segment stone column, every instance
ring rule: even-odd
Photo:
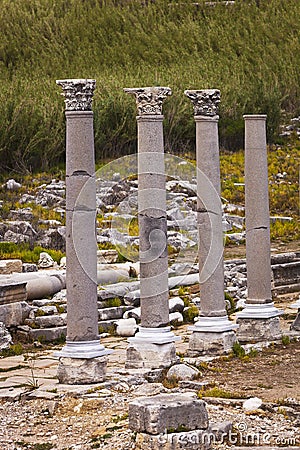
[[[239,327],[238,338],[241,342],[275,339],[281,336],[279,317],[282,313],[275,307],[272,301],[271,284],[270,226],[268,183],[267,146],[266,141],[266,115],[245,115],[245,209],[246,231],[246,252],[248,297],[243,311],[237,314]]]
[[[96,205],[94,146],[92,99],[95,86],[95,80],[81,79],[69,79],[55,82],[62,87],[66,108],[66,251],[67,325],[67,335],[66,344],[58,354],[59,358],[58,377],[60,382],[72,384],[85,384],[104,381],[107,362],[106,355],[111,352],[107,350],[100,344],[98,330],[97,287],[97,249],[95,229]]]
[[[141,324],[135,337],[128,339],[126,368],[156,368],[169,366],[176,361],[176,351],[174,342],[179,339],[171,331],[169,324],[168,258],[167,247],[167,225],[164,156],[162,104],[165,98],[172,93],[169,87],[148,87],[133,89],[124,89],[125,93],[135,95],[138,109],[137,123],[138,127],[138,204],[139,238],[141,314]]]
[[[192,328],[192,333],[189,343],[189,351],[190,355],[205,354],[220,354],[230,351],[236,339],[234,330],[238,327],[228,319],[224,294],[223,247],[222,212],[222,207],[220,195],[220,174],[218,128],[218,105],[220,101],[220,92],[216,90],[188,90],[184,92],[193,103],[196,126],[197,189],[197,214],[199,245],[199,264],[200,298],[201,311],[199,319]]]

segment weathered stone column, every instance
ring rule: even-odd
[[[169,87],[147,87],[134,89],[124,89],[125,92],[135,96],[138,109],[137,123],[138,127],[138,202],[139,237],[141,316],[141,324],[135,337],[128,339],[126,368],[156,368],[169,366],[176,361],[175,340],[179,340],[171,331],[169,324],[168,258],[167,247],[167,225],[164,156],[162,104],[165,98],[172,93]]]
[[[220,101],[220,92],[216,90],[188,90],[184,92],[194,105],[194,116],[196,124],[196,148],[197,170],[197,214],[199,245],[199,262],[200,300],[201,310],[199,319],[192,328],[192,333],[189,343],[190,354],[221,354],[230,350],[236,339],[235,333],[236,325],[228,319],[224,294],[223,249],[222,208],[220,193],[220,174],[218,128],[218,105]]]
[[[272,301],[271,284],[270,226],[268,182],[267,148],[266,139],[266,115],[245,115],[245,209],[246,231],[246,253],[248,297],[243,311],[237,314],[239,327],[238,338],[242,342],[267,340],[281,337],[279,317],[282,313],[275,307]]]
[[[62,87],[66,108],[66,234],[66,258],[67,262],[66,277],[67,299],[67,337],[66,344],[58,354],[59,358],[58,377],[60,382],[72,384],[84,384],[104,381],[107,361],[106,356],[110,351],[106,350],[100,343],[98,332],[97,287],[97,248],[95,231],[96,205],[94,146],[92,99],[95,86],[95,80],[81,79],[71,79],[69,80],[58,80],[57,84]]]

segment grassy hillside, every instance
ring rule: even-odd
[[[157,0],[152,2],[132,0],[113,1],[107,0],[0,0],[0,169],[23,171],[49,168],[64,159],[64,106],[59,87],[55,86],[55,79],[68,78],[97,78],[97,88],[94,101],[96,150],[97,160],[133,152],[136,146],[135,105],[132,98],[123,93],[122,88],[149,85],[170,85],[174,94],[164,104],[166,149],[174,153],[183,153],[193,149],[194,129],[191,102],[182,94],[185,88],[217,88],[221,89],[220,133],[222,146],[230,150],[241,148],[243,141],[243,113],[268,113],[268,131],[269,143],[275,139],[280,119],[286,114],[299,115],[300,85],[300,49],[299,28],[300,2],[293,0],[237,0],[234,6],[207,6],[200,0],[197,6],[188,1]]]

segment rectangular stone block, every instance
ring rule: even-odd
[[[181,429],[188,431],[199,429],[208,429],[208,415],[206,409],[205,403],[194,395],[182,394],[163,394],[152,397],[147,397],[136,399],[129,404],[129,427],[134,431],[151,434],[153,435],[170,431],[175,431]]]
[[[0,263],[0,274],[10,274],[14,272],[18,273],[22,273],[22,261],[19,259],[10,259],[6,260],[1,260]]]
[[[10,303],[14,303],[24,301],[27,299],[26,282],[6,282],[1,285],[0,286],[0,305],[2,305]]]

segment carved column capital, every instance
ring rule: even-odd
[[[96,84],[96,80],[90,79],[67,79],[65,80],[56,80],[56,84],[61,86],[63,90],[62,94],[65,98],[65,107],[66,111],[92,111],[92,100],[93,94]]]
[[[138,109],[138,113],[140,116],[147,115],[162,115],[162,104],[166,97],[172,94],[171,88],[167,87],[145,87],[143,88],[125,88],[124,91],[131,95],[135,95]]]
[[[205,90],[187,90],[183,93],[192,101],[194,109],[194,116],[207,116],[212,117],[218,115],[218,108],[220,101],[220,91],[215,89],[209,89]]]

